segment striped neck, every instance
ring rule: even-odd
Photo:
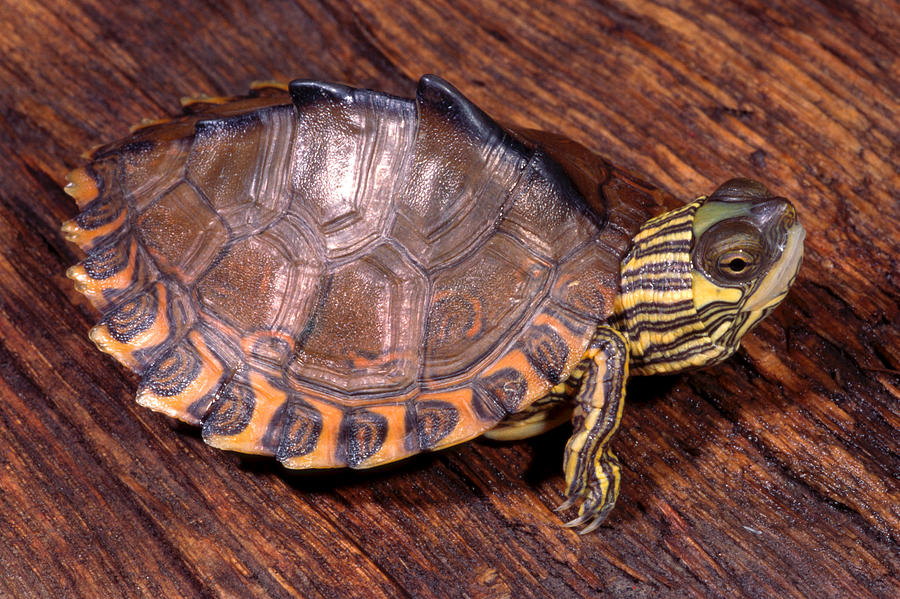
[[[727,358],[737,348],[717,343],[708,335],[709,328],[695,306],[693,288],[693,272],[691,256],[694,217],[705,197],[690,204],[647,221],[635,237],[631,249],[622,262],[620,278],[620,290],[615,302],[613,324],[628,339],[630,354],[630,372],[640,375],[670,373],[712,364]]]

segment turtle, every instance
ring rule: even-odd
[[[419,80],[414,99],[314,80],[254,84],[248,96],[187,98],[178,117],[140,124],[128,138],[91,150],[85,165],[68,173],[66,189],[82,211],[61,228],[87,255],[66,273],[102,316],[89,339],[139,376],[138,404],[201,428],[204,441],[217,448],[276,457],[287,469],[369,468],[485,435],[498,440],[533,437],[571,418],[573,431],[562,456],[567,499],[560,509],[579,508],[567,525],[588,533],[602,523],[617,500],[622,468],[609,443],[621,420],[629,376],[680,372],[721,362],[738,348],[741,338],[785,297],[802,261],[804,230],[791,203],[752,179],[734,178],[707,195],[662,214],[663,193],[575,142],[553,133],[501,126],[445,80],[429,74]]]

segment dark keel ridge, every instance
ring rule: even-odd
[[[294,80],[289,85],[290,96],[298,111],[321,102],[332,102],[340,104],[349,104],[369,101],[372,97],[390,103],[405,104],[409,105],[414,102],[420,118],[427,111],[434,111],[441,119],[462,129],[473,139],[487,144],[502,139],[509,149],[525,157],[530,156],[532,152],[527,146],[510,135],[494,120],[445,80],[435,75],[423,75],[418,82],[415,100],[395,96],[374,90],[353,88],[342,84],[305,79]]]

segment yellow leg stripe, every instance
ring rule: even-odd
[[[600,326],[591,343],[591,348],[586,355],[587,362],[581,384],[575,398],[576,410],[573,419],[575,430],[566,447],[564,462],[568,499],[563,509],[581,501],[579,516],[566,526],[588,525],[580,532],[588,532],[600,525],[614,505],[619,489],[620,469],[618,461],[609,448],[609,443],[621,420],[624,406],[625,384],[627,380],[629,355],[625,338],[616,329]]]

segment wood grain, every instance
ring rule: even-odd
[[[900,84],[900,6],[896,1],[740,2],[637,0],[607,3],[446,0],[427,2],[145,2],[116,6],[94,0],[4,1],[0,9],[0,420],[0,597],[900,597]],[[686,200],[735,175],[752,175],[795,202],[808,232],[805,264],[790,297],[729,362],[707,372],[632,381],[622,430],[614,444],[626,472],[619,504],[603,528],[584,538],[562,528],[553,508],[563,500],[560,465],[566,429],[516,445],[475,442],[376,472],[302,475],[205,446],[197,433],[134,405],[135,377],[95,350],[85,334],[97,317],[62,274],[79,257],[58,230],[77,210],[59,186],[83,149],[123,136],[132,123],[177,112],[179,95],[242,93],[255,79],[319,78],[410,95],[421,73],[443,75],[485,110],[506,122],[564,133]]]

